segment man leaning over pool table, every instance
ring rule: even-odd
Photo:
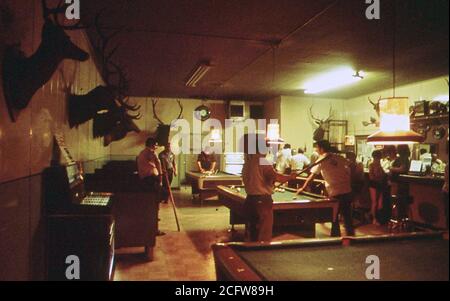
[[[211,149],[207,146],[198,156],[197,161],[197,165],[199,169],[199,172],[203,173],[214,173],[215,171],[216,163],[215,156]]]
[[[245,215],[247,216],[248,224],[247,230],[251,241],[260,241],[269,242],[272,238],[273,216],[273,211],[272,207],[273,203],[272,195],[274,191],[274,186],[275,182],[279,182],[283,183],[296,178],[296,174],[288,175],[284,175],[277,172],[272,165],[257,148],[256,154],[249,154],[248,149],[248,142],[250,138],[255,142],[255,137],[259,143],[265,143],[265,135],[259,135],[245,134],[244,140],[247,145],[245,149],[244,164],[242,172],[242,176],[245,189],[247,196],[244,205]]]
[[[320,156],[318,160],[323,160],[322,162],[312,168],[310,176],[307,179],[304,184],[297,192],[297,195],[301,193],[317,175],[321,174],[325,182],[325,187],[329,197],[336,198],[339,202],[339,214],[342,214],[347,236],[354,236],[354,229],[352,223],[351,210],[352,194],[351,181],[350,162],[344,158],[331,152],[331,148],[330,144],[327,140],[317,141],[317,150]],[[340,230],[337,226],[336,233],[332,233],[332,236],[340,236]]]

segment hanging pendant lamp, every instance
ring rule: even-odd
[[[393,2],[393,16],[394,20],[393,33],[393,97],[382,99],[379,101],[380,115],[380,129],[376,132],[367,138],[367,143],[377,145],[392,145],[411,144],[423,142],[425,138],[421,135],[415,132],[410,129],[409,101],[408,97],[396,97],[395,93],[396,83],[396,9],[395,0]]]

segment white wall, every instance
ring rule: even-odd
[[[322,119],[326,119],[329,115],[330,106],[332,107],[333,113],[332,119],[336,119],[338,120],[345,119],[345,114],[343,113],[344,99],[333,99],[314,97],[302,97],[282,96],[280,104],[280,117],[281,121],[280,125],[281,129],[281,137],[294,148],[300,147],[305,148],[307,153],[312,152],[313,142],[313,133],[315,129],[315,125],[310,117],[310,108],[312,105],[312,110],[315,117]]]
[[[377,101],[379,97],[384,98],[393,96],[393,92],[391,88],[366,95],[359,96],[345,101],[344,104],[345,117],[343,117],[349,121],[349,134],[356,135],[370,135],[377,129],[374,125],[366,127],[362,125],[362,121],[369,121],[370,116],[376,117],[376,114],[372,107],[367,100],[369,96],[373,101]],[[416,101],[421,100],[432,100],[439,96],[449,94],[449,87],[445,79],[449,78],[446,76],[397,87],[396,90],[396,96],[404,96],[408,97],[411,105]]]

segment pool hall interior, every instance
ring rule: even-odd
[[[72,280],[131,281],[236,281],[448,280],[449,46],[448,0],[245,0],[144,0],[83,0],[77,1],[41,0],[0,0],[0,281]],[[376,254],[381,273],[367,274],[367,257]],[[68,256],[81,264],[81,275],[67,275]]]

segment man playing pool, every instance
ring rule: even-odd
[[[320,157],[318,160],[324,160],[312,168],[310,175],[304,184],[297,192],[297,195],[301,193],[317,175],[321,174],[325,182],[325,186],[329,197],[339,200],[339,214],[342,214],[347,236],[354,236],[354,231],[351,214],[352,191],[351,184],[351,173],[349,165],[350,163],[344,158],[336,154],[330,152],[331,148],[330,144],[327,140],[317,141],[317,150]],[[337,232],[332,234],[332,236],[340,236],[340,231],[339,227],[335,227]]]
[[[212,174],[215,172],[216,162],[215,156],[214,154],[209,147],[206,147],[198,156],[197,161],[197,165],[199,169],[200,172],[204,174],[207,173]]]
[[[261,241],[268,242],[272,239],[273,213],[272,207],[273,203],[272,195],[274,191],[274,186],[275,182],[279,182],[284,183],[296,177],[296,174],[288,175],[283,175],[277,172],[258,147],[265,144],[265,136],[260,134],[246,134],[244,137],[244,145],[245,160],[242,172],[243,183],[247,194],[244,207],[248,222],[247,227],[250,241]],[[249,151],[248,143],[251,142],[256,142],[255,152]]]

